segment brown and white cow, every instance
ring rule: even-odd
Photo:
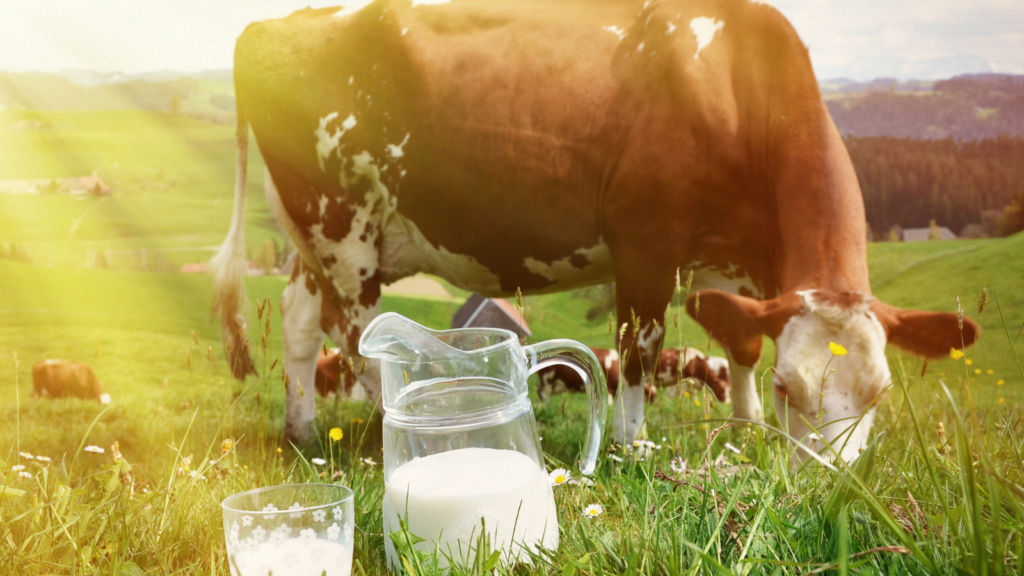
[[[691,379],[701,386],[708,386],[719,401],[726,402],[731,385],[728,372],[728,364],[725,359],[717,357],[707,357],[697,349],[687,347],[682,349],[674,348],[662,349],[654,375],[645,388],[645,398],[652,402],[657,393],[657,387],[670,387]],[[564,392],[584,392],[583,379],[575,369],[566,365],[556,364],[537,371],[539,381],[538,396],[541,400],[547,400],[553,394]],[[609,394],[614,397],[619,387],[619,356],[616,350],[592,348],[604,371]]]
[[[842,455],[851,459],[867,437],[873,400],[891,382],[884,352],[887,341],[931,358],[975,342],[979,328],[967,319],[961,331],[953,314],[902,311],[872,299],[867,269],[864,207],[856,176],[844,145],[824,106],[805,46],[787,21],[770,6],[744,0],[454,0],[448,4],[378,0],[359,9],[309,9],[249,26],[236,43],[235,61],[239,149],[234,215],[228,236],[215,259],[215,300],[237,376],[252,371],[244,338],[243,229],[248,133],[250,125],[267,167],[265,186],[271,212],[299,249],[301,260],[282,298],[288,395],[287,434],[294,439],[307,436],[315,411],[313,394],[302,395],[296,383],[313,382],[318,351],[326,333],[360,367],[356,340],[380,308],[380,286],[419,272],[435,273],[462,288],[490,296],[552,292],[615,280],[618,318],[639,328],[626,330],[617,347],[631,351],[612,431],[618,441],[636,438],[644,422],[643,391],[662,346],[665,308],[673,296],[677,270],[693,270],[701,302],[690,301],[692,314],[728,350],[735,417],[762,419],[754,372],[764,334],[777,342],[776,400],[796,437],[822,413],[825,438],[835,442],[850,420],[827,425],[834,419],[867,413]],[[851,351],[833,363],[821,408],[816,401],[831,339]],[[379,367],[369,362],[360,378],[372,395],[379,393]]]
[[[101,385],[90,366],[86,364],[63,360],[48,359],[36,363],[33,367],[33,394],[38,397],[48,397],[53,398],[70,396],[85,399],[97,400],[104,404],[108,404],[112,401],[110,395],[104,392]]]

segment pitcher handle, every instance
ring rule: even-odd
[[[564,365],[574,369],[583,379],[585,391],[590,401],[587,438],[579,464],[582,474],[589,476],[595,469],[605,425],[607,409],[607,388],[604,373],[598,360],[590,348],[578,342],[565,339],[555,339],[524,347],[528,360],[528,370],[531,375],[539,370],[552,365]]]

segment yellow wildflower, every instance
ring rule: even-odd
[[[1005,401],[1005,399],[1001,397],[998,402],[1001,404],[1003,404]]]
[[[990,375],[994,374],[994,370],[990,369],[987,369],[986,373]]]
[[[975,369],[974,372],[976,375],[980,375],[981,373],[981,369]]]
[[[699,400],[700,399],[694,399],[694,404],[699,407],[701,404]]]
[[[1002,386],[1004,384],[1004,380],[1001,379],[996,382],[997,387],[998,386]]]
[[[283,452],[282,448],[280,447],[279,446],[276,450],[277,453],[280,454]]]
[[[973,361],[969,358],[965,360],[966,365],[969,366],[973,364]]]
[[[829,350],[836,356],[842,356],[847,354],[847,350],[841,345],[834,342],[829,342]]]
[[[340,441],[343,437],[343,432],[341,428],[336,427],[331,429],[329,433],[330,437],[333,441]]]
[[[950,352],[950,358],[954,360],[958,360],[964,356],[964,352],[960,350],[951,347]]]

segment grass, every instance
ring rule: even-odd
[[[1,111],[0,116],[0,179],[72,176],[99,168],[119,189],[109,200],[0,196],[0,242],[27,245],[37,265],[0,260],[0,540],[0,574],[227,574],[219,501],[246,488],[289,482],[335,480],[356,489],[356,574],[383,573],[382,470],[360,459],[381,460],[381,423],[372,405],[321,400],[315,425],[322,432],[338,425],[345,438],[293,447],[281,439],[283,405],[280,366],[280,314],[271,312],[269,327],[256,315],[255,302],[269,298],[274,308],[286,280],[273,276],[248,278],[253,340],[262,377],[240,385],[229,377],[221,359],[217,327],[209,321],[210,286],[207,277],[148,271],[128,260],[108,271],[83,266],[88,249],[161,252],[170,264],[206,259],[228,225],[233,161],[232,129],[163,114],[121,111],[44,113],[57,130],[40,134],[6,131],[4,125],[39,112]],[[1004,240],[870,245],[869,262],[876,296],[898,306],[955,311],[957,295],[985,332],[966,360],[933,362],[922,378],[920,361],[890,350],[895,387],[878,412],[871,447],[854,466],[789,468],[790,446],[768,426],[779,426],[769,406],[766,426],[725,425],[730,410],[704,393],[662,394],[649,410],[648,435],[659,446],[642,460],[632,451],[607,446],[591,486],[565,485],[555,488],[562,545],[530,566],[490,566],[487,550],[453,573],[629,574],[1024,573],[1024,416],[1018,401],[1024,381],[1016,356],[1024,353],[1024,336],[1015,339],[1024,317],[1024,234]],[[595,346],[611,346],[606,320],[582,321],[592,303],[577,292],[525,298],[534,341],[567,336]],[[111,406],[71,399],[31,400],[31,363],[51,356],[89,361],[114,399]],[[549,467],[572,466],[585,432],[585,398],[563,395],[533,404]],[[445,329],[464,293],[453,289],[452,300],[384,296],[383,307]],[[262,199],[258,156],[253,155],[247,235],[251,246],[278,235]],[[707,335],[685,318],[679,333],[670,326],[667,343],[708,346]],[[408,556],[417,575],[435,573],[431,559]],[[772,365],[775,352],[768,341],[758,376]],[[598,502],[605,510],[595,518],[583,517],[583,507]],[[986,284],[992,297],[980,314],[976,300]],[[27,460],[18,451],[51,457],[51,461]],[[104,455],[82,451],[87,444],[104,447]],[[313,456],[328,460],[322,468],[309,463]],[[688,473],[672,471],[685,459]],[[123,459],[112,458],[115,441]]]

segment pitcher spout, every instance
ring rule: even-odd
[[[363,357],[395,362],[427,362],[492,352],[497,346],[519,341],[512,331],[493,328],[479,328],[441,331],[430,329],[394,312],[389,312],[380,315],[367,326],[359,341],[359,352]]]

